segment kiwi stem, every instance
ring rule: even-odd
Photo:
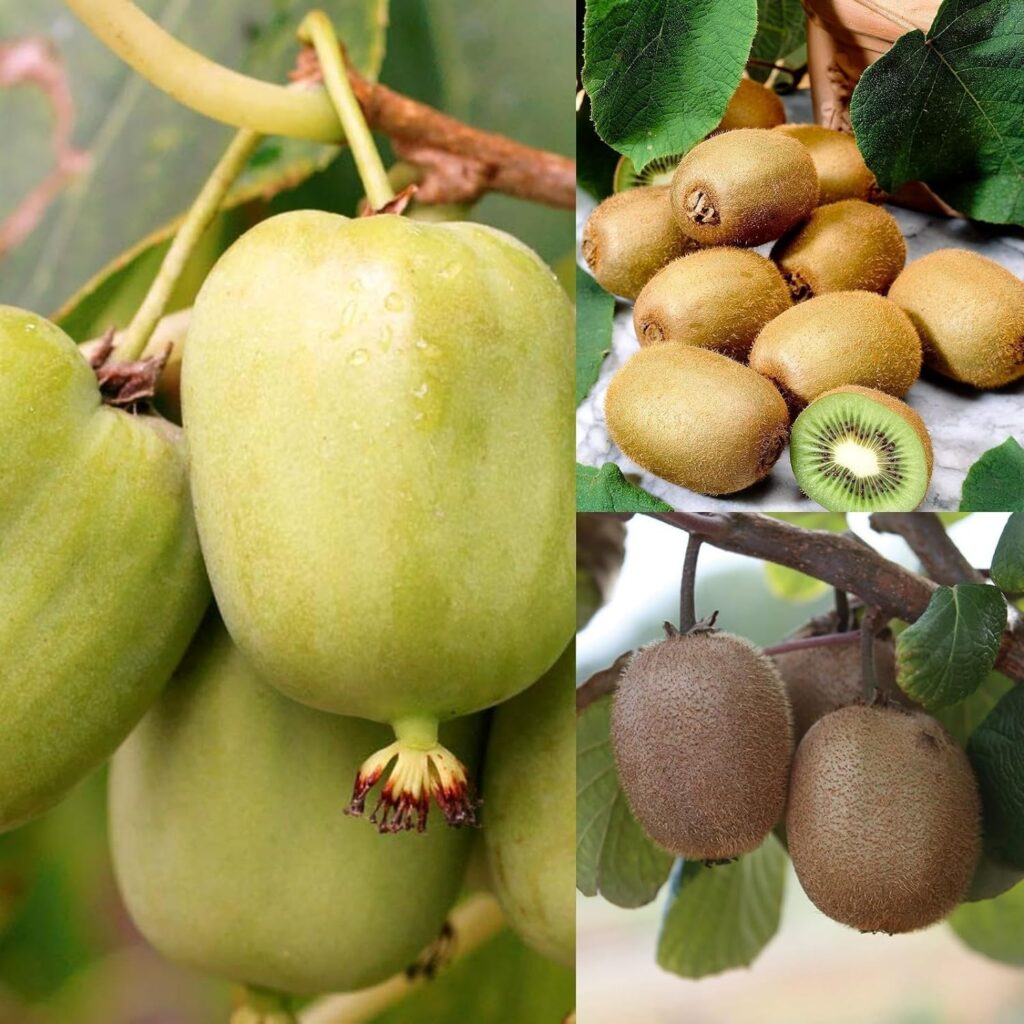
[[[901,537],[919,559],[925,571],[937,584],[951,586],[962,583],[985,583],[985,576],[973,567],[952,541],[944,525],[935,513],[873,513],[869,521],[872,529],[880,533],[890,533]]]
[[[837,622],[837,633],[844,633],[848,631],[850,627],[850,609],[848,596],[846,592],[840,588],[834,588],[836,614]]]
[[[351,148],[367,197],[374,210],[379,210],[386,206],[395,196],[386,171],[348,77],[345,60],[332,23],[323,10],[313,10],[307,14],[299,25],[298,34],[300,41],[315,48],[326,88]]]
[[[690,533],[688,539],[682,574],[680,589],[680,601],[679,632],[684,633],[690,632],[696,624],[695,599],[696,569],[702,539]]]
[[[165,310],[171,295],[200,239],[215,217],[226,195],[247,164],[250,157],[264,136],[250,129],[241,129],[235,135],[185,215],[153,281],[136,313],[114,349],[114,358],[120,362],[128,362],[140,358]]]
[[[866,610],[861,626],[860,636],[864,698],[867,703],[871,703],[877,690],[877,675],[875,665],[875,639],[882,622],[882,616],[876,608],[870,608]]]

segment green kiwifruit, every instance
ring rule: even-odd
[[[702,494],[717,495],[733,493],[754,484],[769,472],[784,448],[788,434],[789,416],[784,400],[771,383],[747,367],[717,353],[690,346],[667,344],[639,349],[615,375],[606,393],[605,412],[609,433],[622,452],[639,465],[666,480]]]
[[[756,848],[783,814],[793,746],[791,711],[781,678],[773,663],[747,640],[726,633],[698,631],[680,635],[667,626],[668,638],[637,651],[619,680],[611,718],[611,737],[622,788],[634,815],[651,838],[667,850],[686,858],[716,861],[732,858]]]
[[[719,247],[700,251],[673,261],[657,273],[640,292],[634,308],[634,323],[638,340],[643,345],[665,342],[678,342],[714,350],[738,360],[745,360],[758,333],[766,324],[792,305],[789,290],[774,263],[753,250],[730,247]]]
[[[809,150],[819,178],[820,190],[819,204],[824,205],[847,199],[859,199],[871,202],[881,202],[884,196],[873,174],[867,166],[852,133],[813,124],[783,124],[774,129],[800,141]]]
[[[898,277],[890,290],[890,298],[907,312],[921,336],[926,364],[941,374],[979,388],[996,388],[1024,377],[1024,283],[1003,266],[976,253],[958,249],[940,249],[912,262]]]
[[[906,245],[896,220],[882,207],[862,200],[849,199],[819,207],[806,222],[778,241],[770,253],[789,283],[794,299],[800,300],[832,291],[865,290],[885,293],[905,264]]]
[[[680,230],[672,214],[669,188],[651,186],[633,189],[610,196],[599,204],[587,220],[581,242],[583,256],[594,277],[606,291],[627,299],[635,299],[648,280],[668,262],[700,246]]]
[[[724,132],[748,128],[770,129],[783,124],[786,120],[786,112],[781,99],[775,92],[758,82],[743,77],[731,98],[721,121],[714,131]]]
[[[872,291],[832,292],[793,306],[763,327],[749,355],[750,367],[773,381],[796,413],[823,393],[843,385],[858,385],[877,389],[898,397],[904,396],[919,376],[921,365],[921,344],[912,322],[896,304]]]
[[[944,918],[966,895],[980,852],[980,803],[975,779],[966,755],[937,721],[924,713],[893,706],[856,705],[831,712],[813,726],[799,746],[794,759],[786,818],[789,853],[801,884],[812,902],[830,918],[865,932],[903,933],[926,927]]]
[[[680,162],[671,186],[672,209],[682,230],[703,245],[757,245],[777,238],[811,213],[818,201],[818,180],[808,149],[794,139],[768,129],[740,129],[715,135],[697,145]]]
[[[797,418],[792,429],[790,456],[794,475],[806,494],[829,511],[913,511],[924,500],[930,480],[933,460],[930,437],[921,417],[907,404],[880,391],[856,386],[843,386],[816,398]]]
[[[616,165],[613,179],[613,191],[617,193],[644,186],[668,186],[683,155],[682,152],[657,158],[646,165],[642,171],[637,171],[634,162],[628,157],[622,155]]]

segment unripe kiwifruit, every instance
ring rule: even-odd
[[[643,345],[665,342],[677,342],[714,350],[738,360],[745,360],[754,341],[762,327],[792,305],[789,289],[774,263],[753,250],[731,247],[719,247],[703,250],[673,261],[657,273],[640,292],[634,308],[634,324],[638,340]]]
[[[786,818],[789,852],[801,885],[814,904],[829,917],[864,932],[903,933],[923,928],[944,918],[966,894],[980,853],[980,803],[975,778],[966,755],[938,722],[923,712],[888,706],[855,705],[834,711],[817,722],[802,740],[794,758]]]
[[[682,230],[703,245],[758,245],[777,238],[811,213],[818,201],[818,180],[809,151],[796,140],[768,129],[740,129],[715,135],[698,144],[682,159],[675,173],[671,188],[672,209]]]
[[[671,631],[667,639],[637,651],[619,680],[611,718],[611,736],[621,784],[634,815],[654,842],[682,857],[714,861],[732,858],[757,848],[783,812],[793,745],[791,714],[782,681],[773,663],[748,641],[726,633],[697,631],[681,635]]]
[[[996,388],[1024,377],[1024,283],[1002,265],[969,250],[940,249],[910,263],[890,288],[890,298],[908,313],[922,339],[925,364],[943,375],[978,388]]]
[[[848,384],[877,389],[902,398],[921,374],[921,344],[910,318],[894,303],[872,291],[831,292],[793,306],[767,324],[758,336],[749,355],[750,367],[773,381],[795,413],[828,390]]]
[[[808,148],[817,172],[820,188],[819,204],[824,205],[847,199],[859,199],[871,202],[879,202],[885,197],[871,171],[867,166],[852,133],[813,124],[781,124],[775,130],[797,140]]]
[[[598,283],[609,293],[634,300],[648,280],[667,263],[699,247],[687,234],[681,231],[672,214],[669,186],[650,186],[631,189],[608,197],[597,206],[586,222],[581,243],[584,259]]]
[[[906,261],[906,244],[896,220],[882,207],[862,200],[849,199],[819,207],[807,221],[778,241],[770,253],[789,283],[794,299],[800,300],[832,291],[866,290],[884,293],[896,278]]]
[[[785,109],[781,99],[775,92],[762,84],[751,79],[743,78],[731,98],[721,121],[714,131],[721,132],[747,128],[770,129],[784,123],[786,119]]]
[[[754,484],[768,473],[785,447],[790,420],[784,400],[771,383],[747,367],[717,353],[689,346],[668,344],[639,349],[615,375],[606,393],[605,412],[609,433],[622,452],[640,466],[666,480],[702,494],[730,494]]]

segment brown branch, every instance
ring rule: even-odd
[[[929,577],[939,584],[952,586],[961,583],[985,583],[984,575],[973,567],[953,543],[941,521],[934,513],[875,513],[870,518],[870,525],[876,532],[894,534],[902,537],[921,562]]]
[[[860,630],[855,629],[842,632],[802,636],[788,639],[762,649],[762,653],[770,656],[817,647],[843,645],[857,642],[860,637]]]
[[[576,689],[576,708],[577,714],[596,701],[614,692],[620,677],[633,654],[631,650],[620,655],[612,665],[597,672]]]

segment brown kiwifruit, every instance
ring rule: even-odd
[[[618,681],[611,719],[611,737],[622,788],[637,820],[656,843],[682,857],[715,861],[729,859],[757,848],[782,815],[793,746],[791,713],[782,682],[773,663],[747,640],[725,633],[700,630],[681,635],[676,633],[637,652]]]
[[[895,303],[871,291],[830,292],[795,305],[767,324],[757,337],[749,356],[750,367],[770,379],[779,388],[794,414],[825,392],[847,384],[877,389],[898,397],[904,396],[921,373],[921,343],[910,319]]]
[[[762,84],[744,77],[730,99],[722,119],[715,131],[723,132],[747,128],[770,129],[783,124],[786,119],[785,109],[781,99],[775,92]]]
[[[847,199],[859,199],[876,203],[884,200],[884,194],[878,185],[874,175],[867,166],[852,133],[813,124],[783,124],[774,129],[797,140],[807,147],[814,162],[820,185],[819,204],[824,205]]]
[[[775,239],[811,213],[818,201],[818,181],[811,156],[803,144],[771,129],[740,129],[715,135],[698,144],[682,159],[675,173],[671,188],[672,207],[681,229],[703,245],[757,245]]]
[[[925,713],[894,706],[856,705],[835,710],[818,721],[803,738],[794,757],[786,819],[789,852],[798,877],[810,900],[829,917],[864,932],[903,933],[923,928],[944,918],[966,895],[980,852],[980,804],[976,781],[967,757],[941,725]]]
[[[790,286],[794,299],[799,300],[834,291],[864,290],[885,293],[904,265],[906,258],[906,245],[896,220],[881,206],[855,199],[849,199],[819,207],[809,219],[777,242],[771,254]]]
[[[608,197],[597,206],[586,222],[581,243],[584,259],[598,283],[609,293],[634,300],[648,280],[666,263],[700,247],[677,224],[672,214],[669,186],[649,186],[630,189]]]
[[[790,422],[785,402],[773,385],[748,367],[710,350],[675,344],[662,344],[639,349],[613,377],[604,403],[608,432],[621,451],[640,466],[666,480],[702,494],[730,494],[754,484],[768,473],[785,447]]]
[[[745,360],[754,341],[762,327],[792,305],[789,289],[774,263],[753,250],[730,247],[718,247],[700,251],[671,262],[652,278],[638,296],[634,309],[634,324],[640,345],[668,342],[677,342],[714,350],[738,360]]]
[[[929,367],[950,378],[980,388],[996,388],[1024,377],[1024,283],[1002,265],[969,250],[940,249],[910,263],[892,285],[888,297],[907,312],[920,335],[924,350],[924,361]]]

